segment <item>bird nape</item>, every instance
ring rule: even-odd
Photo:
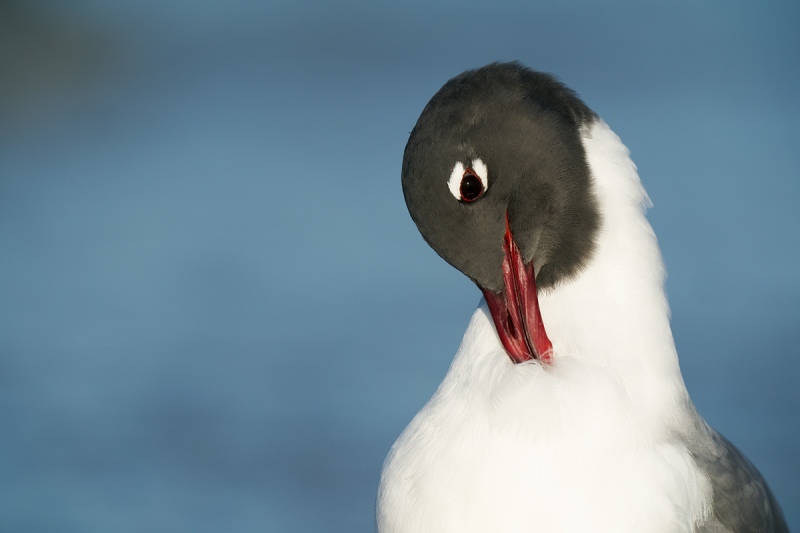
[[[411,133],[403,157],[402,186],[409,212],[425,240],[442,258],[475,282],[484,295],[443,383],[394,444],[383,466],[375,519],[380,533],[539,531],[611,531],[788,532],[779,504],[758,471],[730,442],[710,428],[697,413],[684,385],[670,328],[662,258],[644,210],[649,201],[625,146],[603,121],[572,91],[553,77],[515,63],[494,63],[452,78],[429,100]]]

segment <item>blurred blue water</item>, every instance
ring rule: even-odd
[[[404,141],[426,101],[452,74],[495,60],[515,59],[559,75],[605,118],[631,149],[655,205],[651,214],[667,263],[675,334],[688,387],[702,414],[746,452],[770,481],[794,529],[800,529],[800,398],[794,377],[798,372],[800,182],[798,172],[799,9],[792,3],[682,2],[663,4],[567,2],[546,7],[513,1],[489,4],[257,3],[81,1],[67,8],[40,2],[41,13],[80,22],[77,27],[99,34],[103,58],[81,84],[37,88],[39,114],[0,129],[0,531],[369,531],[381,462],[396,436],[433,391],[445,371],[479,297],[478,291],[427,248],[406,214],[398,181]]]

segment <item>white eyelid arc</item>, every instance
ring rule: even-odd
[[[461,199],[460,186],[463,175],[465,168],[461,162],[457,162],[454,167],[451,173],[450,177],[448,181],[448,187],[451,193],[455,198],[459,200]]]
[[[484,192],[488,189],[489,185],[488,180],[488,171],[486,166],[480,158],[477,158],[472,161],[472,167],[475,172],[478,176],[483,184]]]

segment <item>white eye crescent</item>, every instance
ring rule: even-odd
[[[452,195],[457,199],[461,200],[460,191],[460,185],[464,172],[464,167],[461,162],[457,162],[454,167],[449,178],[448,183],[448,187]]]
[[[471,166],[465,168],[461,162],[457,162],[452,171],[448,181],[448,187],[452,195],[457,199],[465,203],[470,203],[480,198],[488,189],[488,171],[486,166],[481,159],[478,158],[471,161]]]

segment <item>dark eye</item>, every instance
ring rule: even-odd
[[[461,162],[456,162],[448,179],[447,186],[450,192],[454,198],[464,203],[470,203],[476,201],[484,195],[489,187],[488,174],[488,170],[486,166],[480,158],[476,158],[471,161],[471,166],[466,166]]]
[[[467,169],[464,174],[461,181],[459,190],[462,201],[471,202],[479,198],[483,194],[484,190],[483,184],[478,176],[471,171],[471,169]]]

